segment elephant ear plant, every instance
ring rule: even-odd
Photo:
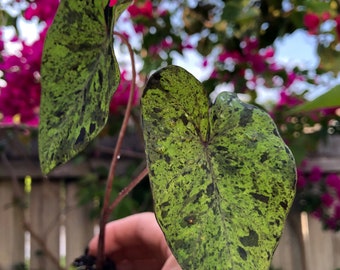
[[[293,156],[279,135],[275,125],[267,113],[251,105],[244,103],[233,93],[224,92],[218,95],[216,100],[210,101],[201,83],[188,72],[178,66],[169,66],[158,71],[151,76],[145,88],[142,99],[142,118],[147,160],[154,202],[156,217],[172,251],[183,269],[268,269],[283,228],[285,219],[294,198],[296,174]],[[53,24],[47,36],[43,59],[42,76],[41,124],[39,130],[39,151],[42,170],[46,175],[56,166],[69,160],[94,139],[106,123],[109,102],[118,85],[119,69],[113,51],[113,27],[118,17],[127,6],[129,1],[118,1],[111,7],[104,1],[62,0]],[[103,242],[108,213],[114,208],[115,202],[110,205],[104,202],[100,230],[99,252],[96,269],[104,269]],[[110,197],[113,178],[111,165],[106,192],[106,200]],[[147,173],[146,168],[140,177],[132,182],[136,184]],[[112,165],[116,162],[117,148],[113,156]],[[122,199],[124,192],[116,199]],[[124,121],[129,118],[127,113]]]
[[[142,102],[143,125],[150,179],[155,206],[156,217],[175,256],[183,269],[269,269],[271,258],[282,232],[285,219],[294,197],[296,172],[294,159],[292,154],[279,135],[276,127],[269,115],[257,107],[241,102],[235,94],[227,92],[220,93],[214,102],[210,102],[200,82],[183,68],[170,66],[157,72],[150,78],[143,95]]]

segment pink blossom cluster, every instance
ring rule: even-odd
[[[314,200],[308,203],[308,209],[304,209],[311,213],[323,222],[325,228],[335,230],[340,230],[340,176],[334,173],[326,173],[322,172],[321,168],[317,166],[312,167],[309,173],[304,173],[303,169],[306,164],[303,164],[301,169],[298,172],[298,177],[297,188],[301,193],[298,198],[303,207],[307,200]]]
[[[167,15],[169,15],[167,11],[157,7],[153,7],[152,1],[150,0],[143,0],[139,1],[136,1],[131,5],[127,8],[128,13],[130,17],[134,22],[133,24],[134,30],[136,34],[144,34],[148,33],[149,29],[148,24],[148,20],[150,20],[154,21],[155,19],[164,17]],[[166,47],[166,41],[164,41],[157,45],[153,44],[153,46],[158,47],[157,50],[159,51],[163,48],[164,44]]]
[[[135,4],[129,6],[128,9],[127,9],[131,17],[134,18],[139,16],[143,16],[147,18],[153,18],[154,16],[153,12],[153,8],[151,0],[142,1],[144,2],[140,4],[136,3],[133,3]]]
[[[2,53],[5,48],[5,43],[3,39],[3,33],[1,29],[0,30],[0,53],[1,51]]]
[[[60,0],[36,0],[30,2],[23,15],[25,19],[30,20],[34,17],[38,17],[40,21],[45,23],[45,27],[39,35],[39,39],[29,45],[17,35],[10,42],[20,44],[20,49],[17,53],[10,54],[6,52],[0,29],[0,48],[1,52],[0,59],[0,70],[2,71],[5,84],[0,90],[0,126],[25,125],[33,127],[37,127],[39,122],[39,111],[41,87],[40,82],[40,76],[41,60],[44,42],[47,31],[52,22]],[[118,113],[118,107],[126,105],[128,100],[131,83],[127,78],[126,71],[122,71],[122,75],[121,82],[111,103],[110,108],[110,113]],[[136,90],[133,102],[135,106],[138,102],[139,92]],[[148,7],[140,7],[142,13],[147,14]]]
[[[155,6],[151,0],[136,0],[127,8],[128,14],[128,20],[133,20],[133,27],[134,31],[131,33],[123,32],[124,36],[129,39],[133,35],[134,37],[137,33],[140,37],[145,36],[152,37],[152,42],[142,43],[143,48],[141,54],[143,58],[155,59],[160,57],[166,58],[166,54],[169,54],[170,51],[175,51],[181,54],[184,49],[194,49],[194,46],[185,38],[179,40],[177,36],[172,33],[167,27],[171,15],[169,11],[158,6]],[[116,4],[117,0],[111,0],[110,5]],[[155,30],[157,34],[150,33]],[[176,40],[173,40],[175,36]],[[155,65],[155,62],[151,63]],[[157,66],[153,67],[157,69]]]
[[[258,50],[259,48],[258,40],[255,38],[248,38],[241,42],[241,47],[242,51],[235,50],[231,51],[227,51],[225,50],[219,55],[218,60],[219,62],[223,62],[229,59],[233,61],[236,64],[244,64],[251,69],[256,73],[261,73],[267,68],[268,64],[267,60],[272,58],[274,56],[274,52],[273,48],[268,48],[260,55]]]
[[[247,38],[241,42],[240,48],[232,50],[225,50],[221,51],[217,58],[214,69],[210,75],[210,79],[218,81],[229,82],[234,84],[236,92],[243,92],[250,89],[249,85],[252,85],[251,89],[255,89],[259,81],[269,87],[272,87],[274,83],[274,79],[270,80],[257,79],[263,78],[266,74],[270,74],[271,78],[275,78],[279,77],[282,79],[281,86],[281,99],[278,104],[281,105],[290,98],[288,89],[294,82],[307,80],[305,78],[294,71],[287,71],[285,68],[278,66],[274,59],[275,52],[273,47],[268,47],[264,49],[260,49],[258,40],[255,38]],[[246,70],[251,71],[251,76],[246,78]],[[204,67],[206,64],[206,59],[203,65]],[[248,81],[252,84],[247,84]]]
[[[305,100],[302,96],[292,93],[285,87],[283,87],[280,92],[279,100],[278,101],[274,107],[271,112],[271,114],[275,120],[275,117],[276,113],[279,113],[286,110],[290,108],[292,108],[305,102]],[[288,81],[288,85],[290,84]]]
[[[0,109],[1,125],[25,124],[31,126],[38,126],[38,119],[41,87],[40,84],[40,74],[41,54],[46,31],[40,32],[40,38],[32,44],[30,45],[16,37],[12,42],[19,43],[21,44],[21,49],[18,54],[9,55],[4,53],[2,55],[2,61],[0,64],[0,68],[4,75],[3,79],[5,80],[6,84],[0,91]]]
[[[128,103],[130,92],[132,89],[132,83],[131,79],[128,78],[128,72],[124,69],[121,73],[121,80],[119,85],[115,93],[114,94],[110,104],[110,113],[115,114],[119,114],[120,110],[120,109],[125,108]],[[137,87],[135,87],[132,102],[132,106],[136,106],[139,102],[140,94]]]
[[[335,15],[337,16],[332,17],[330,13],[327,11],[328,12],[324,12],[320,15],[316,13],[311,12],[307,12],[304,16],[303,21],[304,25],[309,33],[309,34],[314,35],[320,34],[320,27],[321,23],[322,23],[329,20],[333,20],[335,23],[335,31],[337,35],[338,39],[340,39],[340,15]]]
[[[16,35],[9,43],[20,45],[20,51],[10,54],[5,50],[4,43],[1,39],[1,52],[0,69],[3,73],[3,79],[6,85],[0,89],[0,124],[7,126],[22,124],[34,127],[38,126],[39,118],[39,111],[41,87],[40,84],[40,75],[41,59],[44,41],[48,28],[52,22],[60,0],[45,1],[43,0],[37,0],[29,3],[28,7],[23,14],[25,19],[30,20],[34,17],[38,17],[41,22],[45,22],[45,27],[39,34],[39,39],[30,44]]]
[[[59,0],[45,1],[47,0],[33,0],[35,1],[31,1],[28,7],[25,11],[24,13],[24,17],[26,20],[30,20],[34,17],[38,17],[40,21],[42,21],[46,23],[47,27],[49,27],[52,23],[59,4]]]

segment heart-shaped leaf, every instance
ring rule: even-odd
[[[121,0],[112,8],[108,6],[108,0],[67,0],[61,1],[53,23],[48,32],[44,46],[41,73],[42,93],[40,111],[39,140],[39,154],[42,171],[46,174],[56,166],[67,161],[83,150],[90,141],[95,138],[104,126],[107,120],[110,101],[112,96],[118,85],[120,76],[119,68],[113,50],[113,31],[114,23],[131,1]]]
[[[151,183],[157,219],[174,254],[183,269],[243,269],[251,270],[268,269],[273,252],[281,235],[285,219],[294,197],[296,176],[295,163],[292,154],[279,135],[275,125],[267,113],[251,105],[241,102],[235,94],[226,92],[220,94],[214,103],[210,103],[201,83],[185,70],[175,66],[170,66],[157,72],[149,79],[142,98],[143,128]]]

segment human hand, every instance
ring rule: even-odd
[[[180,270],[181,268],[172,254],[168,246],[164,236],[157,222],[154,213],[148,212],[129,216],[125,218],[111,222],[106,225],[105,240],[105,255],[113,261],[115,262],[118,270],[132,270],[136,269],[141,270]],[[98,235],[89,242],[89,254],[95,256],[97,255]]]

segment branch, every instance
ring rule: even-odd
[[[53,263],[59,270],[66,270],[65,268],[61,267],[58,260],[50,251],[47,246],[45,242],[37,233],[33,231],[29,223],[25,220],[24,219],[23,225],[26,230],[29,231],[29,232],[31,236],[40,246],[42,250],[43,254],[45,254]]]
[[[118,196],[109,207],[108,211],[111,212],[114,210],[124,197],[126,197],[133,188],[143,180],[146,175],[147,177],[148,172],[148,168],[144,168],[144,169],[134,180],[130,182],[128,186],[127,186],[120,192]]]

